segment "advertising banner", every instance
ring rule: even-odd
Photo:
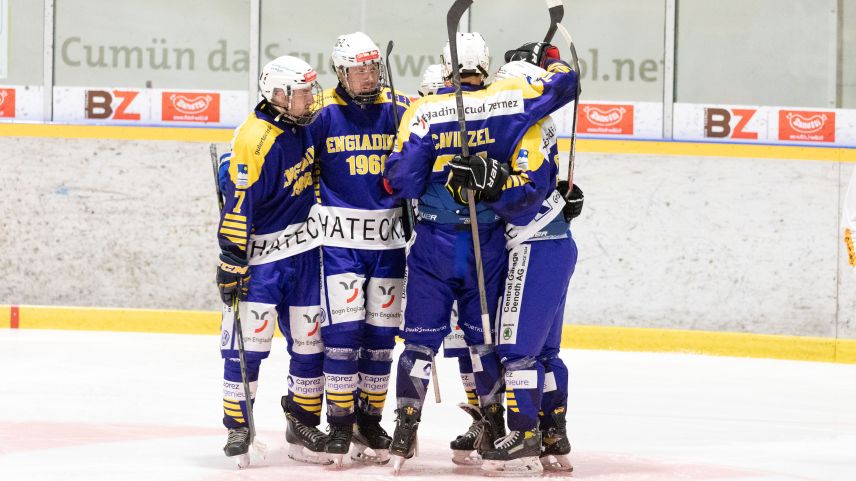
[[[674,140],[740,142],[774,144],[797,144],[827,146],[856,146],[856,110],[848,109],[822,110],[787,107],[709,105],[676,103],[674,110]]]
[[[55,87],[54,92],[54,122],[111,124],[193,126],[235,127],[245,120],[248,113],[246,91],[206,91],[88,87]]]

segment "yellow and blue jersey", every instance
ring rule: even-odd
[[[327,206],[366,210],[390,209],[397,206],[382,190],[382,177],[387,159],[393,147],[393,141],[396,130],[395,117],[392,109],[398,108],[398,118],[402,117],[410,102],[408,97],[398,92],[394,102],[391,90],[384,87],[373,104],[364,105],[356,104],[341,86],[324,91],[324,106],[317,120],[310,125],[309,129],[314,142],[320,181],[316,198],[322,205]]]
[[[506,222],[516,225],[525,225],[532,221],[539,212],[543,202],[556,188],[559,168],[559,155],[557,145],[557,127],[550,116],[542,119],[527,130],[515,148],[510,160],[510,175],[503,187],[502,195],[495,201],[484,202]]]
[[[441,217],[453,220],[456,215],[463,223],[468,214],[453,199],[445,187],[449,172],[448,162],[462,151],[454,90],[451,86],[439,90],[437,94],[415,100],[403,117],[394,152],[387,161],[386,178],[395,198],[419,198],[420,215],[429,220]],[[547,67],[547,74],[539,79],[507,78],[487,86],[462,85],[470,155],[484,155],[505,162],[512,162],[515,148],[529,128],[554,111],[573,100],[576,93],[577,75],[565,62],[557,61]],[[509,215],[510,207],[504,206],[530,197],[533,208],[544,199],[534,199],[539,195],[531,191],[533,179],[526,177],[531,174],[527,171],[509,179],[505,190],[521,189],[520,195],[504,195],[494,203],[480,202],[477,206],[480,221],[496,220],[496,213],[504,212]],[[536,163],[535,157],[528,163],[518,152],[514,157],[518,164]],[[527,151],[523,154],[536,156],[536,151]]]
[[[232,253],[240,257],[250,259],[260,254],[262,250],[270,250],[267,240],[281,237],[273,234],[285,232],[289,226],[305,223],[314,203],[313,180],[314,148],[306,128],[292,126],[279,121],[266,112],[267,106],[263,100],[235,131],[232,141],[232,152],[223,193],[225,200],[218,230],[218,239],[221,249]],[[296,243],[302,240],[296,237],[291,240]]]

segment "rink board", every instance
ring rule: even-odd
[[[830,339],[824,338],[684,330],[572,325],[567,323],[563,333],[562,348],[649,352],[675,352],[730,356],[845,363],[856,364],[856,340]],[[62,307],[0,305],[0,329],[44,329],[214,335],[219,334],[220,314],[216,312]]]

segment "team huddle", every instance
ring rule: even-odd
[[[223,422],[229,432],[224,452],[246,467],[253,431],[243,380],[247,380],[252,404],[262,360],[269,355],[275,327],[285,336],[290,357],[287,394],[282,397],[289,457],[302,462],[342,467],[344,455],[366,464],[386,464],[393,458],[396,472],[416,453],[418,427],[436,356],[443,345],[443,356],[457,358],[468,403],[461,406],[474,418],[468,430],[450,442],[454,464],[478,466],[489,475],[537,474],[547,470],[571,470],[566,424],[568,370],[559,357],[565,297],[578,255],[569,222],[581,212],[583,196],[578,186],[559,181],[558,132],[549,115],[577,98],[579,74],[560,58],[556,47],[539,41],[510,51],[489,85],[489,50],[480,33],[458,33],[456,49],[466,133],[460,131],[450,46],[445,47],[439,64],[427,68],[416,100],[391,89],[378,46],[361,31],[338,37],[330,61],[339,81],[335,88],[322,91],[314,68],[299,58],[284,55],[264,65],[258,82],[263,99],[234,134],[230,159],[219,168],[223,206],[217,233],[221,252],[216,280],[224,303],[221,344],[224,361]],[[391,437],[382,426],[397,335],[404,340],[404,350],[396,359],[395,429]],[[319,429],[322,411],[326,412],[327,432]]]

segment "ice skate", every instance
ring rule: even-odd
[[[329,433],[327,436],[325,450],[327,458],[338,468],[343,467],[343,458],[349,452],[353,433],[353,424],[331,424]]]
[[[286,412],[287,423],[286,434],[286,441],[288,445],[288,457],[296,461],[312,464],[328,465],[333,462],[327,458],[325,453],[326,435],[316,428],[302,423],[297,417],[290,413]]]
[[[477,444],[482,433],[483,427],[481,410],[476,406],[471,405],[467,403],[461,403],[457,405],[472,417],[473,421],[465,433],[456,437],[457,438],[449,443],[452,450],[452,462],[457,465],[468,466],[477,466],[482,464],[482,457],[477,453]]]
[[[491,404],[482,409],[482,423],[483,427],[482,434],[477,445],[478,453],[483,456],[486,451],[493,449],[496,441],[506,436],[506,432],[504,415],[505,409],[501,404]]]
[[[229,428],[228,433],[227,442],[223,449],[226,456],[234,458],[238,468],[243,469],[249,466],[250,462],[249,451],[250,442],[249,435],[249,427],[245,427]]]
[[[547,429],[542,431],[542,445],[541,462],[545,470],[550,471],[562,471],[569,472],[573,471],[573,467],[570,462],[569,455],[571,448],[567,435],[565,416],[565,412],[555,413],[550,414],[555,424]]]
[[[395,475],[399,474],[404,461],[413,457],[418,454],[418,450],[417,431],[421,416],[421,411],[413,406],[407,406],[396,410],[396,426],[389,452],[393,461],[393,470]]]
[[[483,453],[483,463],[481,469],[484,474],[488,476],[506,477],[527,476],[536,476],[543,473],[543,467],[539,458],[541,454],[541,433],[536,429],[529,431],[512,431],[504,437],[497,440],[494,448]]]
[[[381,417],[365,414],[358,414],[356,429],[353,434],[351,454],[352,459],[361,463],[383,465],[387,464],[390,460],[389,449],[392,439],[380,424]]]

